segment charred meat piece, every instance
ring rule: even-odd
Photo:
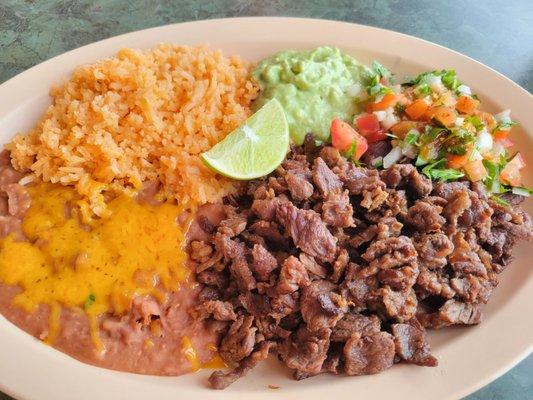
[[[321,157],[317,157],[314,161],[312,173],[313,180],[316,186],[319,190],[322,195],[326,194],[334,190],[340,190],[343,185],[339,178],[328,166]]]
[[[396,348],[396,352],[402,360],[406,362],[424,366],[437,366],[437,359],[431,355],[429,345],[426,340],[425,330],[415,318],[411,323],[393,324],[391,328]]]
[[[289,203],[279,205],[276,213],[278,221],[282,224],[298,248],[311,256],[323,261],[333,261],[337,250],[336,243],[336,239],[327,228],[326,225],[317,213],[312,210],[302,210]]]
[[[426,329],[438,329],[455,325],[474,325],[482,320],[481,306],[487,302],[498,283],[498,275],[511,262],[513,245],[533,236],[531,218],[518,207],[519,201],[511,197],[512,208],[496,204],[479,184],[464,182],[432,183],[411,164],[397,164],[383,171],[355,165],[330,146],[317,145],[312,135],[306,135],[304,147],[293,147],[282,165],[268,177],[248,182],[241,195],[226,199],[222,217],[203,222],[202,235],[192,238],[187,248],[201,289],[198,299],[201,303],[192,313],[199,323],[216,325],[221,333],[219,349],[222,358],[234,368],[228,372],[216,371],[208,380],[215,389],[225,388],[273,352],[292,370],[294,379],[301,380],[323,373],[358,375],[379,373],[397,362],[426,366],[438,365],[426,339]],[[4,217],[19,220],[8,212],[7,194],[3,193]],[[378,155],[388,147],[380,144],[371,146],[371,151]]]
[[[395,346],[393,338],[389,333],[383,332],[376,332],[362,336],[358,334],[352,335],[346,342],[343,353],[344,353],[345,372],[349,375],[358,375],[375,374],[389,368],[393,365],[395,352]]]
[[[253,368],[261,361],[267,358],[271,349],[275,347],[275,343],[270,341],[263,341],[258,346],[257,350],[253,351],[248,357],[241,361],[235,369],[227,373],[220,371],[213,372],[209,379],[209,383],[213,389],[221,390],[226,388]]]

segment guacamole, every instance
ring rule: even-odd
[[[312,131],[318,139],[325,141],[329,139],[331,122],[335,117],[351,122],[355,114],[359,112],[357,93],[367,85],[373,74],[369,68],[361,64],[352,57],[343,53],[337,48],[323,46],[310,51],[298,51],[290,50],[280,52],[261,61],[252,73],[253,78],[260,84],[261,90],[260,95],[254,103],[254,108],[258,109],[270,99],[275,98],[283,105],[289,126],[291,140],[297,144],[302,144],[306,134]]]

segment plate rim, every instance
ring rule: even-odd
[[[327,23],[379,32],[385,35],[393,34],[410,41],[420,42],[444,52],[453,54],[474,64],[476,68],[481,68],[505,80],[505,86],[511,85],[515,90],[520,91],[522,96],[528,96],[530,101],[533,105],[533,95],[518,84],[498,71],[464,54],[433,42],[407,34],[378,27],[355,23],[325,19],[290,17],[269,17],[258,16],[252,17],[217,18],[204,20],[188,21],[158,26],[125,33],[107,38],[78,47],[45,60],[10,78],[0,85],[0,99],[4,92],[8,93],[13,88],[24,83],[26,79],[45,67],[53,64],[68,56],[87,51],[93,48],[97,48],[133,35],[157,33],[159,31],[190,25],[211,24],[222,24],[248,22],[265,23],[297,21],[310,24]],[[464,396],[477,390],[507,372],[527,356],[533,352],[533,336],[528,346],[523,349],[521,353],[514,356],[512,360],[498,368],[475,383],[456,391],[453,395]],[[11,390],[7,384],[3,384],[0,377],[0,387],[4,392],[21,399],[27,398],[23,392],[15,389]],[[0,320],[0,326],[6,324],[13,325],[1,315]],[[8,106],[0,100],[0,116],[2,118],[2,110]],[[533,134],[533,130],[527,129],[528,137]],[[533,118],[529,118],[528,125],[533,124]],[[49,80],[49,87],[54,80]],[[208,392],[203,393],[208,396]],[[109,370],[101,369],[107,372]],[[118,374],[127,374],[119,372]]]

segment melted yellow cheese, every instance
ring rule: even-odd
[[[191,369],[193,372],[198,370],[202,367],[196,351],[192,344],[190,338],[184,335],[181,342],[182,347],[182,351],[188,361],[189,361]]]
[[[215,353],[210,361],[206,362],[207,363],[202,364],[202,368],[207,369],[223,369],[228,367],[228,365],[226,364],[218,353]]]
[[[123,313],[128,310],[135,295],[152,294],[161,300],[162,293],[158,288],[174,289],[190,275],[185,263],[186,255],[183,249],[184,233],[176,220],[183,210],[177,205],[168,203],[158,206],[140,204],[130,197],[123,195],[108,202],[109,217],[93,220],[90,227],[80,224],[81,215],[69,216],[67,204],[75,204],[80,200],[71,188],[48,184],[40,184],[31,188],[32,204],[23,222],[23,231],[31,242],[20,242],[9,236],[0,241],[0,280],[8,284],[18,285],[24,290],[14,298],[14,304],[32,312],[40,303],[51,306],[50,328],[47,342],[51,342],[57,334],[60,309],[59,305],[84,308],[89,317],[94,342],[99,346],[97,316],[105,312]]]
[[[182,348],[181,350],[185,357],[189,362],[191,367],[191,371],[196,371],[201,368],[208,369],[222,369],[227,367],[226,363],[223,360],[218,353],[217,347],[213,345],[209,345],[207,348],[213,352],[212,358],[209,361],[202,363],[199,358],[197,352],[188,336],[183,336],[181,343]]]

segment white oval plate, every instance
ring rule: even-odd
[[[178,377],[155,377],[116,372],[83,364],[41,343],[0,317],[0,389],[20,399],[52,400],[151,399],[170,399],[185,398],[222,399],[251,398],[257,400],[281,396],[285,399],[305,398],[310,399],[337,397],[416,399],[456,399],[471,393],[507,371],[532,351],[533,345],[533,282],[529,259],[533,259],[533,248],[522,245],[516,251],[516,262],[502,275],[502,281],[486,310],[485,321],[477,327],[448,329],[430,333],[429,341],[440,365],[434,369],[407,365],[397,365],[379,375],[359,377],[336,377],[324,375],[296,383],[274,359],[269,361],[223,392],[207,389],[204,382],[209,371]],[[289,18],[239,18],[184,23],[130,33],[85,46],[56,57],[26,71],[0,86],[0,142],[5,143],[17,132],[32,127],[47,104],[49,87],[66,76],[79,64],[88,63],[110,56],[123,47],[150,48],[160,42],[187,44],[207,44],[250,60],[257,60],[282,49],[304,49],[326,44],[337,46],[365,63],[377,59],[397,73],[399,79],[425,70],[455,68],[460,76],[480,96],[489,112],[512,108],[514,118],[522,124],[514,130],[517,146],[533,164],[533,98],[528,92],[497,72],[465,56],[445,48],[410,36],[366,26],[331,21]],[[531,214],[533,208],[530,200],[526,207]],[[530,168],[526,182],[532,183]],[[277,390],[269,389],[268,384],[279,386]]]

